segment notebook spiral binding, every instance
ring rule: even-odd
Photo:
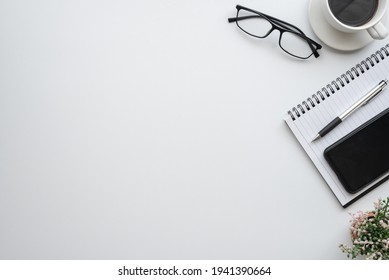
[[[343,86],[344,87],[357,77],[358,77],[368,71],[382,60],[389,56],[389,43],[383,47],[370,56],[363,60],[358,64],[354,67],[347,71],[339,77],[334,80],[318,91],[310,97],[309,97],[300,104],[299,104],[288,111],[289,116],[291,117],[293,121],[300,117],[312,108],[324,101],[333,94],[340,90]]]

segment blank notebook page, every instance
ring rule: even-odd
[[[335,195],[344,208],[376,186],[376,182],[374,182],[355,194],[351,194],[346,191],[331,168],[325,160],[323,153],[326,148],[384,110],[389,107],[389,87],[387,87],[376,97],[370,102],[356,111],[330,132],[328,134],[314,142],[312,140],[322,128],[346,110],[353,104],[383,80],[389,79],[389,45],[387,45],[361,62],[351,69],[346,70],[341,76],[336,78],[331,82],[321,88],[318,92],[314,93],[301,103],[291,109],[286,115],[284,119]]]

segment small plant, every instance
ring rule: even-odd
[[[352,243],[352,247],[342,244],[339,246],[342,251],[347,254],[348,257],[353,259],[359,256],[363,256],[367,259],[378,260],[389,260],[389,198],[382,200],[381,199],[374,203],[374,210],[364,212],[360,211],[352,215],[351,225],[350,228]]]

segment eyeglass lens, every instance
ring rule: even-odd
[[[239,28],[250,35],[255,37],[262,38],[266,37],[272,31],[273,25],[265,18],[255,13],[243,9],[239,9],[237,15],[238,19],[236,22]],[[282,30],[280,34],[280,38],[279,43],[280,47],[286,52],[294,56],[302,58],[307,58],[312,55],[312,50],[307,42],[304,38],[293,32],[283,31]]]

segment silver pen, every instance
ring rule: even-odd
[[[381,92],[382,92],[385,87],[387,86],[388,82],[386,79],[381,81],[378,85],[371,90],[359,100],[344,112],[332,121],[321,130],[318,133],[313,139],[312,142],[324,136],[338,125],[345,119],[355,111],[369,102]]]

